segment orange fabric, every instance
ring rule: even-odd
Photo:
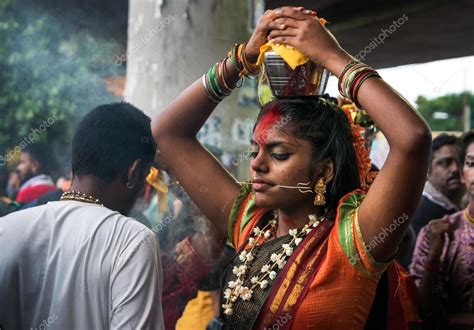
[[[338,227],[338,219],[329,236],[327,255],[319,271],[311,283],[308,293],[297,312],[292,327],[294,329],[312,328],[323,329],[363,329],[374,299],[377,285],[381,272],[373,273],[369,275],[360,273],[356,268],[351,265],[349,258],[345,255],[339,242]]]
[[[271,328],[283,318],[289,315],[294,316],[300,305],[304,300],[309,284],[318,270],[327,254],[328,239],[328,234],[332,228],[333,224],[329,221],[325,221],[319,225],[318,229],[311,232],[299,245],[288,261],[288,266],[283,269],[281,274],[273,284],[272,289],[264,305],[261,310],[259,319],[256,328]],[[288,329],[292,323],[288,323],[282,329]]]
[[[234,226],[233,242],[236,242],[236,246],[240,248],[241,245],[246,242],[246,241],[252,232],[253,229],[259,220],[264,214],[265,210],[260,208],[256,209],[254,213],[252,213],[252,217],[248,224],[247,223],[243,229],[241,229],[242,224],[242,220],[244,219],[243,213],[245,212],[245,208],[242,208],[238,216],[237,221]],[[246,205],[252,199],[252,195],[249,194],[242,205]]]
[[[400,324],[422,324],[418,314],[418,291],[413,279],[407,271],[403,269],[403,267],[397,263],[393,263],[388,270],[389,282],[389,301],[387,330],[397,330],[401,329]]]
[[[339,208],[336,221],[328,237],[328,245],[325,258],[319,270],[310,285],[308,292],[297,311],[295,316],[292,320],[292,329],[363,329],[374,299],[379,278],[386,265],[379,267],[374,265],[365,271],[361,271],[352,265],[349,258],[343,251],[340,240],[349,239],[355,241],[363,265],[370,264],[369,257],[359,249],[363,245],[358,240],[356,229],[356,209],[350,219],[339,216],[340,210]],[[239,225],[234,226],[233,237],[237,247],[241,246],[248,238],[253,228],[259,220],[262,209],[256,208],[251,216],[250,220],[242,231]],[[351,221],[352,237],[339,237],[340,221]],[[247,198],[242,204],[240,213],[244,212]]]

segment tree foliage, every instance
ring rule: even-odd
[[[120,48],[114,41],[98,40],[85,31],[73,29],[65,23],[66,19],[52,16],[37,9],[30,12],[18,7],[6,0],[0,0],[0,152],[3,154],[19,145],[34,130],[40,128],[45,121],[50,124],[45,130],[36,135],[36,141],[47,141],[60,155],[68,155],[70,142],[75,125],[83,114],[97,105],[118,99],[106,90],[105,78],[123,74],[123,68],[114,65],[114,58]]]
[[[470,105],[471,111],[471,115],[470,119],[471,127],[474,127],[474,95],[468,91],[464,93],[447,95],[430,100],[422,96],[419,96],[416,102],[419,111],[428,123],[430,127],[433,131],[463,131],[463,112],[464,102],[466,102]],[[443,119],[437,119],[441,117]]]

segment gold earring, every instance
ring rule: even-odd
[[[313,200],[314,205],[321,206],[326,204],[325,196],[324,195],[326,192],[326,185],[323,179],[321,177],[317,182],[314,189],[315,195],[314,202]]]

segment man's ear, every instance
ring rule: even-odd
[[[34,159],[32,159],[31,162],[31,170],[34,175],[39,174],[38,172],[40,171],[40,165],[38,161]]]
[[[127,173],[127,183],[126,181],[127,188],[132,189],[132,188],[140,185],[143,178],[142,179],[143,174],[141,174],[142,166],[143,168],[142,160],[140,159],[136,159],[129,167]]]

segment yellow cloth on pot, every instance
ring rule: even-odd
[[[268,51],[272,50],[282,57],[289,66],[294,70],[297,66],[302,65],[308,62],[310,59],[299,50],[293,47],[287,45],[281,44],[276,44],[268,42],[260,47],[260,52],[259,57],[257,61],[257,65],[259,66],[263,63],[264,59],[264,54]],[[320,24],[324,26],[328,22],[323,18],[319,18],[315,17],[315,19],[319,20]]]
[[[268,42],[260,48],[260,54],[256,65],[260,66],[264,59],[264,54],[268,51],[272,50],[282,57],[289,66],[294,70],[298,66],[304,64],[309,61],[309,58],[305,56],[302,52],[295,48],[290,48],[289,46],[281,44],[275,44]]]

